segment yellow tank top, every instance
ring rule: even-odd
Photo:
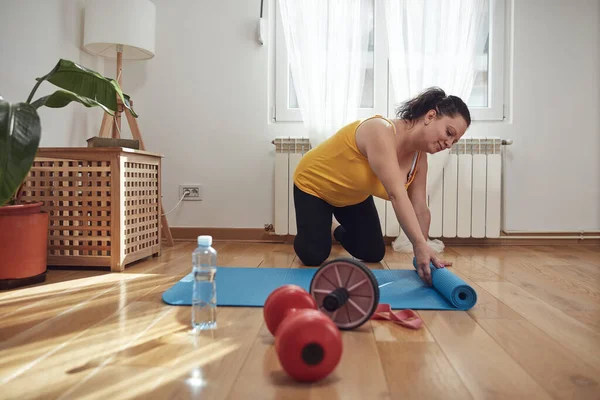
[[[339,207],[357,204],[372,195],[389,201],[388,195],[383,185],[371,168],[367,159],[359,150],[356,143],[355,134],[358,127],[364,122],[373,118],[382,118],[391,124],[396,135],[395,125],[389,120],[379,115],[355,121],[343,127],[332,136],[308,152],[303,156],[294,172],[294,183],[300,190],[320,198],[334,206]],[[407,176],[406,189],[411,184],[416,174],[420,152],[415,155],[411,170]]]

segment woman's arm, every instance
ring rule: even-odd
[[[408,189],[408,194],[414,209],[424,236],[427,240],[429,237],[429,231],[431,218],[431,214],[427,202],[427,173],[428,169],[427,154],[421,156],[418,167],[417,174]],[[441,260],[438,261],[445,266],[451,266],[452,262]]]
[[[417,172],[415,177],[408,189],[408,194],[416,214],[422,232],[425,238],[429,239],[429,231],[431,216],[430,211],[427,205],[426,190],[426,182],[428,166],[427,158],[427,154],[422,154],[419,161],[419,165],[417,166]]]
[[[392,128],[384,121],[376,119],[364,122],[357,131],[356,138],[358,148],[366,156],[371,167],[382,183],[387,192],[399,223],[413,245],[426,244],[426,240],[422,232],[416,215],[404,185],[406,179],[400,170],[396,150],[396,138]]]
[[[358,148],[367,158],[372,169],[382,183],[388,194],[398,221],[403,230],[413,245],[413,249],[416,260],[418,274],[427,284],[431,285],[431,277],[429,263],[431,262],[437,267],[442,267],[435,255],[435,251],[429,247],[414,209],[405,187],[406,176],[400,171],[396,150],[396,138],[392,129],[386,122],[377,119],[373,119],[363,123],[357,131],[356,138]]]

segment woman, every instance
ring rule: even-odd
[[[340,224],[332,234],[352,256],[366,262],[380,262],[385,255],[385,244],[373,196],[390,200],[399,223],[412,244],[420,278],[431,286],[430,261],[438,268],[452,263],[437,260],[434,250],[427,245],[430,217],[430,213],[426,203],[427,153],[433,154],[449,148],[463,136],[471,121],[469,110],[463,101],[455,96],[447,96],[440,88],[430,88],[401,106],[392,120],[377,116],[351,123],[342,128],[334,135],[304,155],[294,173],[294,196],[297,230],[294,246],[296,254],[305,265],[318,266],[329,257],[332,243],[331,230],[333,214]]]

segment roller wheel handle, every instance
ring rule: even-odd
[[[350,296],[350,292],[344,287],[339,287],[334,290],[330,293],[326,295],[323,301],[323,308],[329,312],[333,312],[338,309],[345,305],[348,300]]]
[[[310,284],[310,292],[317,302],[319,310],[326,314],[336,325],[340,329],[345,330],[354,329],[362,325],[369,320],[376,310],[379,303],[379,289],[377,281],[372,272],[362,263],[351,258],[337,258],[324,263],[316,272]]]
[[[341,333],[331,319],[319,310],[314,298],[304,289],[296,285],[285,285],[273,291],[268,297],[263,308],[264,318],[268,329],[275,337],[275,346],[280,364],[287,374],[297,381],[306,382],[314,382],[322,379],[329,375],[336,367],[341,359],[342,349]]]

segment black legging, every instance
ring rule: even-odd
[[[332,242],[331,235],[332,213],[341,225],[334,230],[334,237],[353,257],[366,262],[378,262],[383,259],[385,252],[385,246],[379,218],[372,195],[359,204],[343,207],[336,207],[315,196],[305,193],[294,185],[294,197],[296,217],[297,235],[294,241],[294,248],[296,253],[305,266],[320,266],[330,255]]]

